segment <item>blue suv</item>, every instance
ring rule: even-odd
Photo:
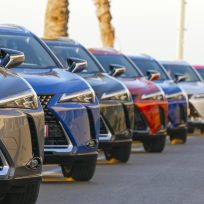
[[[136,56],[130,56],[131,59],[139,68],[148,79],[152,80],[163,89],[168,101],[168,120],[169,118],[168,127],[168,133],[170,137],[171,142],[172,141],[176,139],[180,139],[183,143],[185,143],[187,138],[187,111],[188,105],[186,93],[177,85],[176,85],[162,66],[156,60],[149,56],[145,55],[138,55]]]
[[[78,76],[67,71],[63,67],[51,50],[36,36],[31,32],[21,27],[10,25],[0,25],[0,47],[8,48],[18,50],[25,54],[25,62],[18,66],[11,69],[29,82],[36,92],[43,107],[45,114],[45,137],[44,154],[45,152],[44,164],[57,164],[61,166],[64,177],[71,177],[76,180],[87,181],[91,179],[95,171],[96,163],[97,159],[98,139],[100,124],[100,117],[98,100],[93,90],[88,83]]]

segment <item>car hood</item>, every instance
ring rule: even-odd
[[[155,83],[161,87],[166,95],[168,95],[180,93],[182,92],[182,89],[176,84],[172,81],[170,80],[167,80],[163,81],[156,81]]]
[[[117,78],[119,79],[126,85],[132,95],[139,95],[153,93],[159,91],[160,91],[159,87],[150,81],[149,81],[144,78]]]
[[[54,94],[69,93],[78,92],[82,90],[87,89],[89,88],[88,84],[82,79],[78,76],[67,71],[63,69],[58,68],[46,69],[35,69],[17,68],[13,69],[13,70],[28,81],[37,93],[38,94]]]
[[[3,69],[5,68],[0,68],[0,79],[1,83],[0,90],[0,97],[1,99],[7,97],[18,94],[18,93],[26,91],[33,88],[28,84],[28,82],[11,71],[9,70]]]
[[[89,74],[85,73],[82,73],[81,75],[91,86],[94,90],[98,98],[102,98],[100,97],[105,93],[110,93],[120,91],[126,89],[124,85],[121,82],[105,73],[93,73]]]
[[[185,90],[188,95],[192,95],[204,93],[204,83],[202,82],[182,82],[177,84],[183,89],[184,90]]]

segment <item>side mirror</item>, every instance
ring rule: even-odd
[[[82,59],[76,58],[68,58],[67,60],[68,68],[69,66],[68,71],[75,73],[78,73],[82,71],[87,68],[87,61]]]
[[[24,53],[23,53],[19,51],[14,50],[10,49],[2,48],[0,50],[0,66],[7,68],[10,68],[15,67],[21,64],[25,61],[25,58]]]
[[[187,78],[188,80],[188,76],[184,75],[185,74],[176,73],[174,74],[175,78],[175,82],[178,83],[186,80]]]
[[[110,75],[114,77],[119,76],[125,73],[126,69],[126,68],[121,65],[113,64],[112,64],[109,66],[110,70]]]
[[[148,70],[147,72],[148,80],[152,81],[157,80],[159,79],[161,75],[160,74],[160,73],[154,70]]]

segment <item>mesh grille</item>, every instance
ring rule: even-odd
[[[199,117],[199,114],[198,113],[191,103],[189,103],[190,115],[190,117]]]
[[[163,129],[166,128],[166,119],[164,110],[161,108],[159,108],[160,116],[161,127],[159,128]]]
[[[179,106],[180,116],[180,122],[183,123],[187,122],[187,115],[185,111],[185,108],[181,105]]]
[[[47,107],[48,103],[49,103],[53,96],[54,95],[39,95],[38,97],[43,107],[45,115],[45,123],[48,127],[48,137],[45,138],[45,145],[68,145],[68,142],[65,135],[63,130],[59,122],[53,114]]]
[[[3,168],[3,163],[1,157],[0,158],[0,172]]]
[[[100,116],[100,134],[108,134],[108,132],[104,122],[102,118]]]
[[[145,120],[142,115],[140,111],[136,106],[135,108],[135,129],[138,130],[146,130],[147,128],[147,126]]]

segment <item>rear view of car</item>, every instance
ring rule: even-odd
[[[186,93],[177,85],[173,82],[164,68],[154,59],[153,58],[146,55],[138,55],[136,56],[130,56],[130,58],[142,72],[145,76],[147,79],[151,79],[158,85],[162,88],[165,94],[168,101],[168,133],[172,142],[176,139],[178,139],[185,143],[187,138],[187,113],[188,101],[186,95]],[[153,78],[155,74],[159,74],[159,78],[157,79],[153,79]]]
[[[204,129],[204,111],[203,107],[204,103],[204,85],[203,80],[196,70],[190,65],[188,63],[184,62],[177,61],[173,62],[169,61],[162,61],[161,63],[172,78],[181,88],[185,90],[188,96],[189,103],[188,120],[188,129],[189,133],[193,133],[195,128],[199,128],[202,132]]]
[[[160,88],[153,83],[145,79],[142,74],[128,57],[112,49],[90,49],[90,50],[103,66],[106,72],[120,80],[126,85],[130,92],[133,98],[134,102],[134,112],[135,112],[133,136],[134,140],[139,140],[143,143],[144,149],[148,152],[162,152],[165,146],[166,136],[167,121],[168,107],[167,101],[163,92]]]
[[[101,66],[95,59],[90,52],[81,45],[75,41],[65,38],[61,38],[53,40],[47,40],[45,41],[60,60],[63,64],[66,69],[70,71],[75,72],[85,79],[91,86],[94,90],[99,100],[100,106],[100,125],[99,144],[99,148],[103,150],[105,154],[107,160],[112,159],[116,159],[122,162],[127,162],[129,159],[131,151],[132,139],[132,134],[134,115],[132,98],[129,92],[125,86],[120,82],[112,77],[106,74]],[[83,62],[87,62],[87,66],[83,69],[79,69]]]
[[[36,203],[39,191],[41,180],[42,164],[43,160],[44,130],[44,115],[43,110],[35,92],[26,81],[7,69],[19,65],[24,59],[23,53],[12,50],[4,49],[0,49],[0,80],[1,84],[0,89],[0,161],[0,204],[32,204]],[[5,69],[1,66],[7,67]]]

